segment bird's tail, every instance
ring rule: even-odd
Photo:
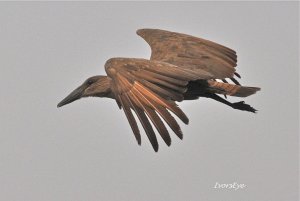
[[[237,85],[210,80],[209,79],[208,84],[209,85],[208,89],[210,92],[220,94],[232,96],[241,97],[246,97],[256,93],[256,92],[260,90],[260,88],[256,87],[250,87]]]

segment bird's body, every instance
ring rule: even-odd
[[[141,143],[141,139],[139,130],[134,116],[132,112],[133,110],[141,123],[155,151],[159,150],[155,133],[150,122],[150,120],[167,145],[171,145],[171,139],[169,133],[162,120],[164,120],[177,136],[182,139],[182,132],[177,122],[170,112],[174,114],[186,124],[188,124],[188,118],[175,102],[187,100],[194,100],[200,97],[205,97],[214,99],[236,109],[252,112],[257,111],[243,102],[232,103],[224,99],[216,94],[220,94],[232,96],[245,97],[254,94],[260,88],[241,86],[233,76],[241,77],[235,71],[237,57],[235,51],[213,42],[187,35],[178,33],[155,29],[141,29],[136,32],[147,41],[151,48],[152,52],[150,60],[135,58],[112,58],[107,61],[105,65],[107,76],[95,76],[88,79],[57,105],[59,107],[83,97],[93,96],[100,97],[106,97],[115,99],[120,109],[123,109],[139,145]],[[230,84],[226,78],[229,78],[234,83]],[[222,82],[216,81],[216,79],[222,80]]]

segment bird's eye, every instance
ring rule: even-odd
[[[92,80],[88,80],[87,83],[89,85],[93,84],[95,82]]]

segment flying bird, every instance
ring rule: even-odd
[[[134,113],[139,120],[154,150],[157,152],[159,147],[153,125],[164,141],[169,147],[171,144],[171,139],[165,122],[179,138],[183,138],[182,130],[172,114],[177,116],[183,123],[188,124],[189,119],[176,103],[186,100],[195,100],[201,97],[205,97],[215,100],[238,110],[246,111],[256,113],[255,109],[242,101],[233,103],[226,100],[226,96],[246,97],[257,92],[261,88],[255,87],[241,86],[237,79],[241,76],[236,72],[237,60],[237,56],[235,51],[224,46],[208,40],[180,33],[156,29],[138,29],[137,34],[143,38],[151,47],[151,59],[131,58],[110,58],[105,64],[105,69],[107,76],[99,75],[88,78],[84,83],[72,92],[57,105],[57,108],[70,103],[83,97],[107,97],[115,100],[120,109],[123,109],[137,141],[140,146],[141,142],[141,136]],[[224,95],[224,98],[219,95]]]

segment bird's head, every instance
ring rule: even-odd
[[[111,79],[106,76],[94,76],[89,78],[82,84],[73,91],[56,106],[60,107],[70,103],[79,99],[83,97],[88,97],[92,96],[97,97],[109,97],[111,93],[111,89],[110,87],[111,83]]]

